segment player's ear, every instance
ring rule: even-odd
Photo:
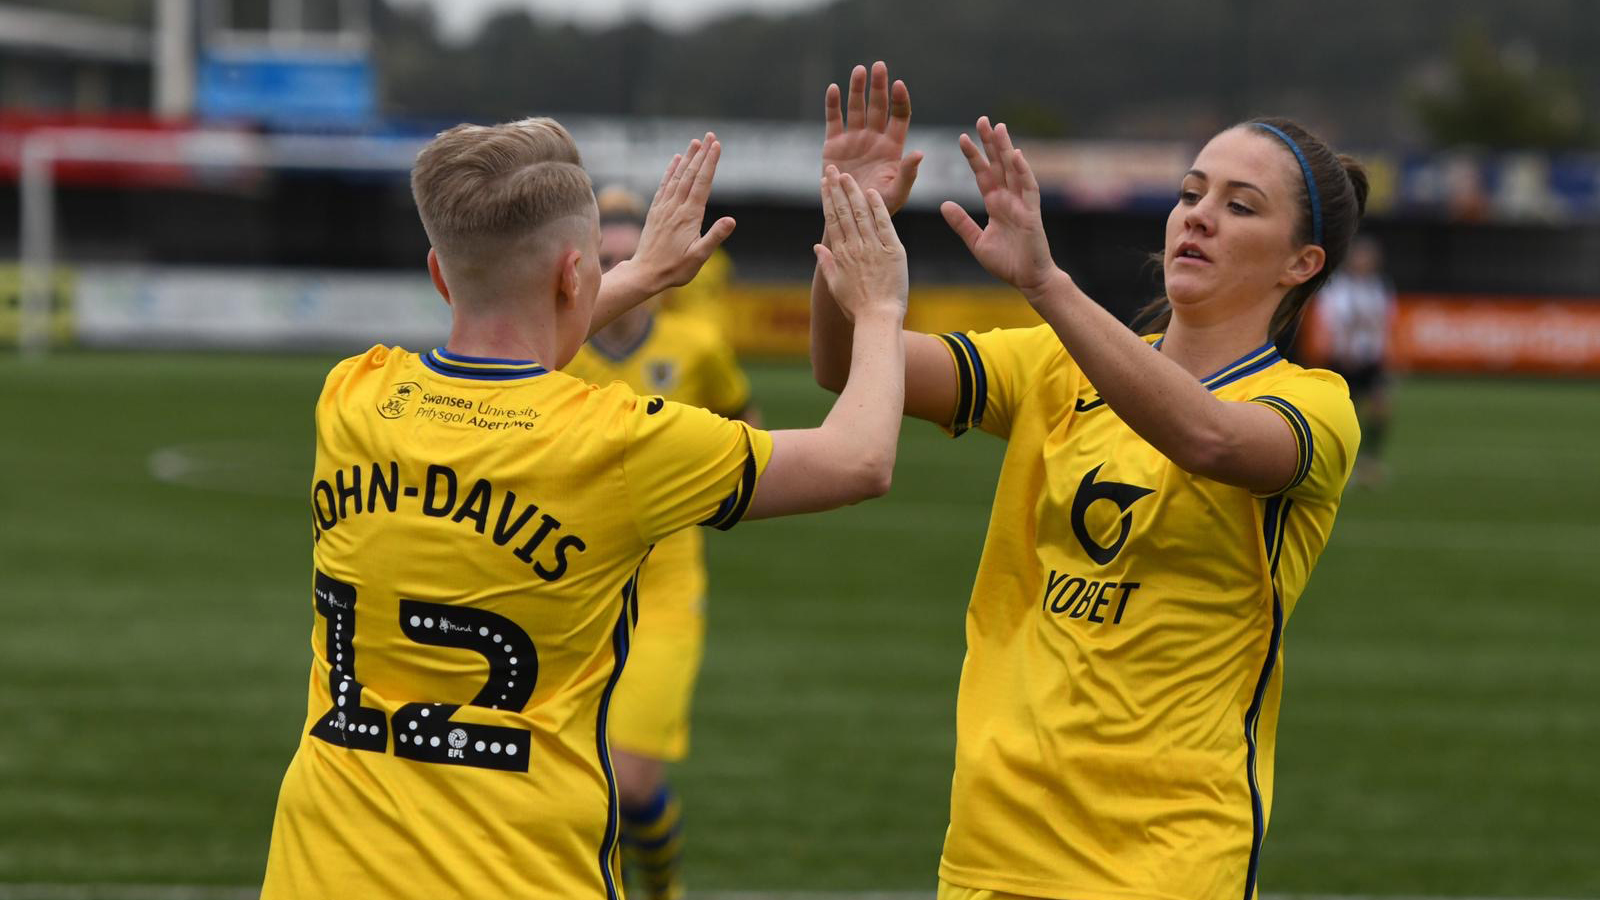
[[[583,261],[583,253],[575,248],[569,248],[559,257],[558,270],[559,275],[558,292],[558,302],[576,304],[582,295],[583,277],[580,266]]]
[[[1308,281],[1323,269],[1326,259],[1326,251],[1322,247],[1312,244],[1307,244],[1299,249],[1291,258],[1279,284],[1289,287],[1297,286]]]
[[[427,264],[431,279],[436,289],[448,305],[452,303],[449,289],[445,281],[442,270],[435,250],[431,246],[427,255]]]

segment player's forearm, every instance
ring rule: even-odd
[[[903,313],[886,309],[857,318],[851,338],[851,356],[847,381],[821,428],[838,450],[838,463],[846,469],[842,474],[859,486],[860,499],[886,493],[891,480],[904,404],[905,380],[904,341],[902,330]]]
[[[1216,456],[1224,452],[1227,435],[1222,420],[1222,406],[1188,371],[1160,354],[1086,294],[1064,273],[1058,273],[1030,301],[1105,401],[1127,425],[1169,459],[1190,471],[1206,474]]]
[[[663,289],[636,260],[628,260],[618,264],[602,276],[591,320],[588,336],[592,337],[597,332],[626,312],[636,307]]]
[[[819,268],[814,274],[810,298],[810,356],[814,378],[819,386],[837,393],[844,388],[850,372],[853,337],[853,326],[837,305]]]

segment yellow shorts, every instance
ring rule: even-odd
[[[623,672],[612,697],[608,721],[611,747],[636,755],[673,762],[686,758],[689,747],[689,726],[691,698],[703,654],[705,618],[700,614],[659,618],[642,615]]]
[[[1020,895],[981,889],[970,888],[954,885],[940,878],[936,896],[936,900],[1036,900],[1038,899]]]

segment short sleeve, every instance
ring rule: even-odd
[[[958,394],[953,420],[942,427],[952,436],[958,436],[975,427],[1003,438],[1009,437],[1017,408],[1045,366],[1063,351],[1057,337],[1047,324],[1025,329],[996,329],[986,332],[954,332],[936,335],[951,354],[957,374]]]
[[[727,342],[719,338],[711,343],[703,357],[703,371],[704,407],[725,416],[732,417],[741,413],[748,407],[751,397],[751,388],[747,377],[738,364],[736,356]]]
[[[1270,392],[1250,399],[1274,410],[1285,420],[1294,436],[1298,451],[1298,463],[1291,481],[1277,493],[1298,499],[1335,499],[1341,494],[1352,470],[1360,439],[1359,423],[1345,382],[1336,374],[1322,370],[1305,370],[1287,380],[1271,385]]]
[[[696,523],[727,530],[743,517],[772,453],[771,434],[698,408],[653,397],[639,397],[630,417],[623,469],[628,495],[641,536],[648,544]]]

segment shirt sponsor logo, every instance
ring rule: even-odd
[[[403,417],[406,413],[412,400],[416,398],[422,391],[421,385],[415,382],[408,381],[395,384],[389,396],[379,403],[377,408],[380,415],[387,419],[397,419]]]
[[[1082,480],[1075,495],[1071,511],[1071,522],[1074,534],[1090,558],[1100,565],[1109,564],[1118,555],[1130,534],[1132,521],[1131,506],[1144,497],[1154,493],[1153,489],[1113,481],[1096,482],[1096,477],[1103,467],[1103,463],[1088,471]],[[1101,545],[1091,536],[1085,523],[1085,515],[1092,504],[1103,500],[1113,501],[1122,512],[1119,535],[1110,546]]]

